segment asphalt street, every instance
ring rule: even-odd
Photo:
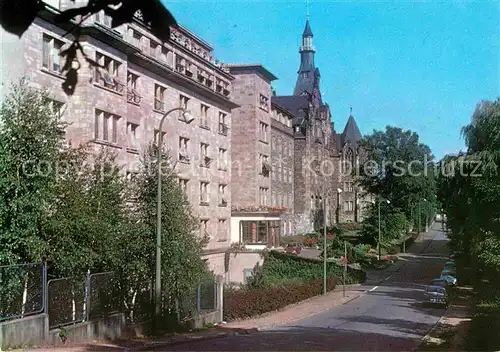
[[[437,307],[427,307],[422,304],[424,286],[434,277],[438,277],[448,254],[445,235],[441,230],[441,225],[437,222],[424,237],[423,241],[412,246],[408,255],[404,257],[407,261],[405,266],[394,272],[386,272],[389,277],[381,283],[375,283],[379,277],[369,276],[366,285],[368,292],[353,301],[312,317],[300,321],[251,334],[234,336],[212,340],[189,343],[170,347],[169,350],[200,351],[262,351],[293,350],[378,351],[409,351],[418,346],[422,338],[437,322],[445,310]]]

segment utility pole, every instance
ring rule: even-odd
[[[378,260],[380,260],[381,256],[381,222],[380,205],[381,201],[379,198],[378,205]]]
[[[421,202],[419,198],[418,205],[418,234],[422,233],[421,232]]]
[[[327,226],[326,222],[327,218],[327,191],[325,191],[323,197],[323,235],[324,239],[323,264],[323,295],[327,295]]]
[[[344,239],[344,256],[345,260],[344,262],[343,281],[343,297],[345,297],[346,293],[346,283],[347,265],[348,261],[347,256],[347,243]]]

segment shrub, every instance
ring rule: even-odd
[[[320,295],[323,291],[323,282],[321,278],[304,283],[296,282],[278,286],[273,286],[262,288],[252,288],[226,292],[224,296],[224,320],[229,321],[247,318],[283,308],[288,305],[296,303],[315,296]],[[331,291],[335,288],[337,281],[337,277],[331,277],[327,279],[327,290]]]
[[[306,247],[315,247],[317,244],[317,239],[312,237],[304,237],[302,240],[302,244]]]

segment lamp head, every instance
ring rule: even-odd
[[[183,113],[183,117],[185,122],[188,124],[192,123],[194,121],[194,117],[191,114],[189,110],[184,110]]]
[[[337,193],[340,193],[338,194],[342,193],[342,189],[338,188],[337,189]]]

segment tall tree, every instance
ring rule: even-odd
[[[199,220],[193,215],[191,206],[187,197],[179,185],[177,176],[170,165],[170,159],[167,153],[162,149],[161,175],[162,179],[162,205],[161,209],[162,219],[162,283],[164,287],[163,291],[173,295],[179,297],[195,287],[206,274],[207,270],[205,262],[202,258],[204,245],[207,239],[200,232]],[[134,206],[135,217],[138,223],[142,225],[143,233],[139,238],[151,240],[155,248],[157,204],[157,184],[158,166],[156,154],[158,149],[152,145],[143,154],[141,171],[135,179],[134,198],[137,202]]]
[[[0,112],[0,263],[5,264],[20,262],[40,261],[44,258],[49,244],[41,237],[41,227],[45,216],[51,208],[55,195],[54,185],[56,178],[55,168],[59,160],[59,154],[64,142],[64,125],[47,92],[31,89],[24,80],[12,86],[11,94],[2,102]]]

